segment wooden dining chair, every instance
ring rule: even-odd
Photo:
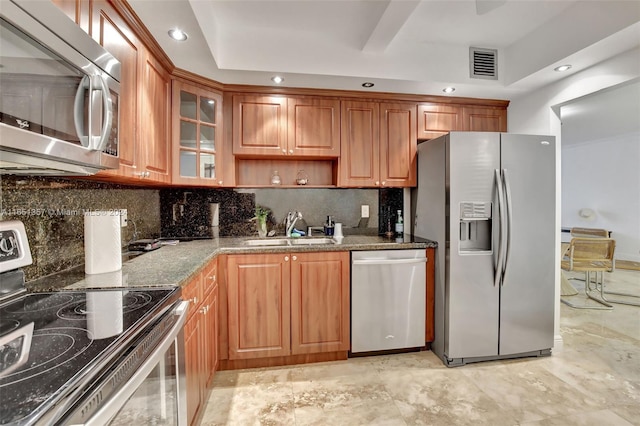
[[[576,305],[562,298],[561,301],[571,307],[579,309],[593,309],[610,310],[614,308],[606,299],[604,291],[604,272],[612,272],[614,265],[613,261],[615,248],[615,240],[608,238],[588,238],[574,237],[570,242],[561,262],[561,269],[568,271],[585,272],[585,293],[587,297],[599,303],[604,306],[580,305]],[[591,273],[595,273],[595,288],[591,287],[592,282],[591,277]],[[599,290],[600,290],[600,297],[593,295],[592,292]]]
[[[591,228],[573,227],[570,231],[572,237],[576,237],[599,238],[609,238],[610,234],[608,230],[604,229],[596,228]]]

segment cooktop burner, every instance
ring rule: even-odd
[[[125,349],[122,345],[143,329],[145,325],[153,323],[156,316],[174,303],[179,298],[179,289],[162,289],[124,290],[85,291],[73,291],[29,294],[0,307],[0,400],[0,425],[23,421],[42,409],[44,405],[54,404],[70,392],[81,377],[98,375],[108,364],[110,359]]]
[[[84,300],[71,303],[64,306],[57,311],[57,316],[62,319],[83,321],[87,319],[87,315],[100,314],[100,309],[104,303],[110,303],[113,305],[114,298],[117,306],[115,309],[121,309],[123,314],[128,313],[143,308],[151,302],[152,298],[149,294],[137,292],[123,294],[119,292],[113,293],[106,296],[98,293],[90,294],[88,300]]]

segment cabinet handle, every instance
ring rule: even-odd
[[[382,181],[382,185],[385,186],[386,185],[386,181]]]
[[[216,281],[216,276],[215,274],[211,276],[210,275],[209,279],[214,282]]]
[[[297,260],[297,256],[295,255],[293,256],[292,257],[293,261],[296,261]]]
[[[201,313],[204,315],[206,315],[208,311],[208,306],[204,307],[203,306],[200,310],[200,314]]]
[[[289,151],[290,154],[293,154],[294,152],[291,148]]]
[[[285,256],[284,260],[287,261],[289,261],[289,256]]]
[[[223,180],[219,180],[218,183],[219,185],[223,185]]]
[[[150,176],[150,172],[148,171],[144,171],[146,172],[141,172],[133,173],[136,175],[140,177],[141,178],[149,177]]]
[[[194,297],[188,300],[189,302],[195,304],[196,306],[198,302],[198,298],[196,297]]]
[[[377,186],[379,186],[380,182],[378,181],[376,181],[375,184]]]
[[[282,149],[282,151],[285,155],[286,153],[286,149]]]

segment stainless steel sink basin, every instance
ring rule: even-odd
[[[242,245],[249,246],[288,246],[319,245],[334,244],[335,242],[332,238],[321,238],[285,238],[269,239],[271,238],[259,239],[245,240]]]
[[[247,240],[243,242],[244,245],[251,246],[285,246],[289,245],[289,239],[255,239],[253,240]]]
[[[316,245],[333,244],[336,242],[331,238],[301,238],[297,239],[294,239],[290,240],[292,245]]]

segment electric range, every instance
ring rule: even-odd
[[[0,407],[0,425],[55,424],[83,401],[96,385],[107,377],[112,381],[113,371],[118,371],[118,381],[124,373],[132,375],[135,369],[127,366],[125,373],[120,372],[125,357],[144,341],[144,351],[152,350],[161,340],[161,333],[150,331],[171,328],[178,321],[170,313],[179,304],[180,288],[117,289],[86,291],[61,291],[45,293],[28,293],[23,290],[13,295],[0,298]],[[22,229],[7,231],[7,226],[17,228],[15,223],[0,222],[0,267],[4,268],[7,263],[15,267],[15,261],[29,249]],[[0,286],[5,294],[7,281],[13,280],[16,270],[11,270],[0,273]],[[143,363],[146,352],[141,352],[134,361]],[[108,397],[107,392],[101,389],[100,399]],[[7,256],[6,248],[11,248],[12,254]]]

